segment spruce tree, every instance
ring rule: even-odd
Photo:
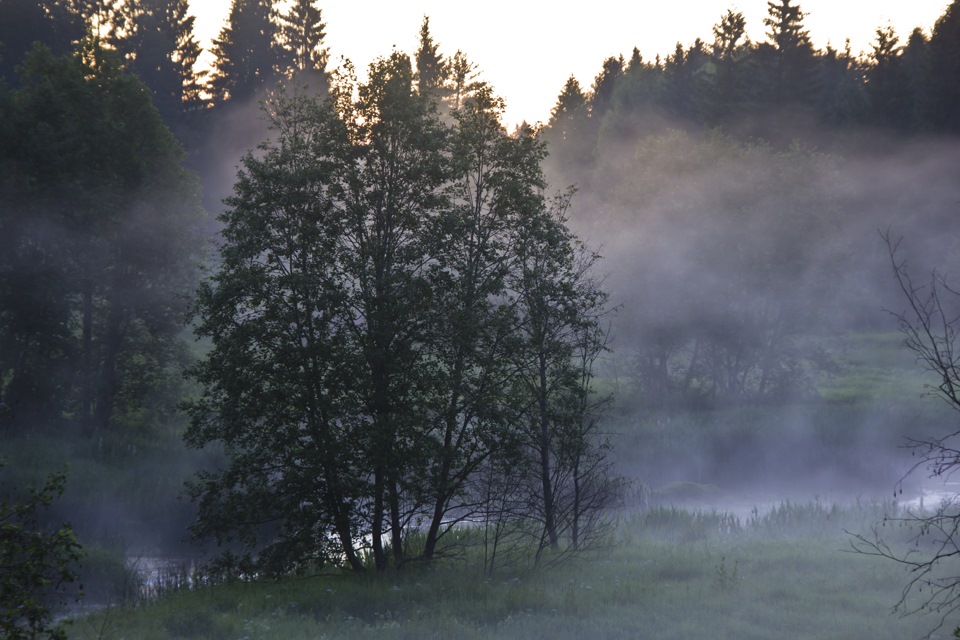
[[[960,0],[954,0],[935,24],[928,46],[929,57],[928,80],[926,84],[925,109],[925,118],[929,126],[935,130],[960,134],[960,54]]]
[[[195,18],[190,15],[187,0],[125,0],[116,10],[109,39],[124,58],[127,69],[136,74],[153,92],[155,105],[168,122],[187,108],[197,106],[201,101],[200,74],[193,69],[202,50],[193,34]]]
[[[429,27],[429,17],[425,16],[420,29],[420,44],[415,56],[417,71],[416,75],[418,91],[422,95],[426,95],[432,92],[436,92],[442,88],[447,78],[449,71],[447,62],[439,52],[439,44],[434,42]]]
[[[816,67],[816,57],[808,32],[802,23],[806,15],[792,0],[780,0],[776,2],[768,0],[768,17],[764,19],[764,24],[768,29],[767,34],[769,41],[761,46],[759,50],[760,58],[767,85],[768,99],[777,105],[808,102],[815,95]]]
[[[274,78],[279,66],[278,26],[275,20],[274,0],[233,0],[227,22],[213,43],[212,52],[216,59],[214,64],[215,68],[210,84],[210,89],[217,103],[223,103],[229,100],[245,100],[251,98]]]
[[[288,74],[318,74],[325,77],[329,54],[328,49],[323,46],[326,26],[322,19],[322,11],[315,6],[314,0],[296,0],[285,14],[279,17],[279,27],[281,40],[282,62]]]

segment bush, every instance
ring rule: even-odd
[[[64,524],[54,530],[45,529],[38,525],[37,511],[50,506],[55,498],[62,494],[65,482],[65,474],[61,472],[49,475],[42,489],[31,491],[23,503],[0,501],[0,635],[11,640],[46,637],[65,640],[66,635],[61,625],[53,622],[50,602],[61,593],[64,586],[76,579],[75,566],[80,557],[80,546],[70,525]]]

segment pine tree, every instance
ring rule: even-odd
[[[614,107],[614,96],[618,82],[623,74],[624,68],[624,58],[620,57],[608,57],[603,63],[601,71],[596,77],[592,86],[592,93],[590,99],[590,105],[591,117],[599,122],[605,114]]]
[[[212,52],[215,57],[215,70],[210,83],[210,89],[216,102],[223,103],[229,100],[243,100],[251,98],[274,78],[279,66],[278,27],[274,19],[274,0],[233,0],[227,22],[213,43]]]
[[[904,71],[908,80],[910,95],[910,125],[912,129],[918,129],[922,127],[924,120],[924,110],[927,91],[926,83],[930,72],[930,61],[928,49],[928,40],[922,29],[918,28],[913,29],[903,52]]]
[[[780,0],[776,2],[768,0],[768,17],[764,19],[764,24],[767,28],[768,43],[764,43],[758,51],[766,78],[768,99],[777,104],[785,104],[809,102],[815,95],[816,56],[809,35],[803,24],[806,14],[790,0]]]
[[[439,44],[434,42],[429,27],[429,17],[425,16],[420,29],[420,44],[416,54],[417,80],[418,90],[420,94],[425,96],[442,88],[449,74],[448,63],[439,52]]]
[[[56,55],[64,55],[71,52],[85,33],[84,19],[69,2],[53,0],[3,0],[0,4],[0,76],[10,87],[17,81],[16,67],[21,64],[35,42],[40,42],[48,48]]]
[[[960,0],[954,0],[935,24],[928,46],[929,57],[928,80],[926,84],[925,107],[925,118],[929,126],[937,130],[960,134]]]
[[[296,0],[290,7],[287,13],[279,17],[279,27],[281,40],[282,62],[288,74],[303,74],[318,75],[324,79],[323,87],[326,88],[326,69],[328,62],[328,49],[323,46],[326,25],[322,20],[322,11],[315,6],[314,0]]]
[[[668,57],[664,65],[662,103],[671,115],[687,118],[694,118],[698,113],[701,106],[703,93],[699,77],[700,73],[709,64],[710,58],[703,40],[697,39],[691,47],[685,51],[679,42],[672,56]]]
[[[852,125],[865,121],[870,111],[863,78],[864,74],[863,64],[852,54],[848,40],[845,49],[838,51],[828,46],[821,57],[820,70],[818,77],[819,99],[816,108],[820,121],[830,125]]]
[[[588,166],[593,162],[596,144],[596,133],[590,115],[588,98],[577,79],[572,74],[566,82],[552,110],[544,136],[550,146],[552,160],[564,176],[565,180],[578,179],[580,170]]]
[[[871,62],[866,74],[866,93],[870,101],[869,107],[871,119],[875,124],[902,129],[907,128],[911,123],[912,100],[910,83],[905,71],[902,48],[898,46],[899,39],[890,25],[876,29],[876,39],[872,45]]]
[[[746,21],[742,13],[736,13],[729,10],[713,28],[714,40],[712,51],[710,73],[706,75],[701,107],[701,113],[706,120],[714,124],[741,112],[745,103],[749,101],[746,79],[750,48],[749,40],[746,36]]]
[[[202,50],[193,34],[194,17],[188,14],[188,0],[125,0],[116,10],[109,40],[122,54],[127,68],[138,76],[153,92],[155,104],[167,121],[183,112],[185,108],[197,106],[201,101],[200,75],[193,69]]]

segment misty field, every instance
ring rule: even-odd
[[[474,550],[428,568],[413,567],[387,576],[332,574],[275,582],[223,584],[202,589],[176,591],[138,608],[103,608],[77,620],[68,628],[71,639],[129,638],[471,638],[757,638],[922,638],[939,623],[934,616],[901,616],[891,612],[907,576],[900,567],[852,552],[849,530],[868,532],[871,526],[897,509],[893,503],[861,503],[842,508],[814,502],[781,504],[766,514],[753,514],[744,518],[665,506],[621,515],[608,549],[591,558],[581,558],[549,571],[500,572],[490,577],[481,574]],[[946,637],[959,620],[948,617],[940,637]],[[899,529],[890,540],[906,544],[910,534]]]
[[[907,436],[946,428],[953,415],[923,395],[923,380],[912,375],[912,359],[899,348],[896,333],[850,335],[837,351],[838,373],[821,381],[818,400],[787,405],[651,411],[618,417],[613,436],[616,470],[633,481],[622,505],[612,512],[614,526],[602,548],[549,569],[504,565],[486,576],[477,531],[463,530],[457,553],[430,566],[415,564],[379,576],[329,570],[314,576],[273,581],[224,583],[192,589],[171,587],[184,576],[171,573],[162,589],[145,583],[138,560],[159,552],[201,565],[203,560],[183,536],[193,505],[177,497],[196,467],[217,463],[217,451],[187,454],[174,434],[167,440],[146,438],[134,444],[34,437],[7,441],[8,453],[38,473],[70,462],[68,487],[52,516],[72,520],[88,553],[81,576],[87,595],[68,630],[70,638],[509,638],[923,638],[941,622],[936,615],[903,616],[894,610],[910,575],[895,563],[853,552],[854,533],[870,537],[874,527],[897,549],[908,550],[915,532],[883,521],[903,512],[892,494],[911,459],[899,446]],[[910,476],[900,500],[916,508],[924,473]],[[960,619],[954,615],[936,633],[947,638]],[[37,480],[23,475],[12,482],[22,484]]]

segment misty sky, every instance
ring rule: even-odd
[[[767,8],[767,0],[681,0],[621,2],[617,0],[592,0],[588,2],[504,0],[465,3],[446,0],[367,1],[321,0],[333,66],[338,66],[341,55],[350,58],[361,73],[376,56],[389,54],[391,45],[411,54],[416,48],[419,28],[423,15],[430,16],[433,35],[446,55],[461,49],[480,67],[483,76],[508,101],[506,123],[545,121],[567,77],[573,73],[587,90],[606,56],[622,54],[628,57],[635,45],[648,61],[672,51],[677,40],[687,46],[698,37],[711,42],[711,28],[729,8],[744,13],[752,41],[765,40],[763,21]],[[808,14],[806,22],[815,46],[822,48],[829,44],[841,50],[849,37],[854,52],[868,51],[877,26],[892,24],[903,41],[917,25],[929,31],[950,0],[800,0],[799,4]],[[190,0],[190,6],[197,19],[197,35],[205,49],[224,24],[231,0]]]

